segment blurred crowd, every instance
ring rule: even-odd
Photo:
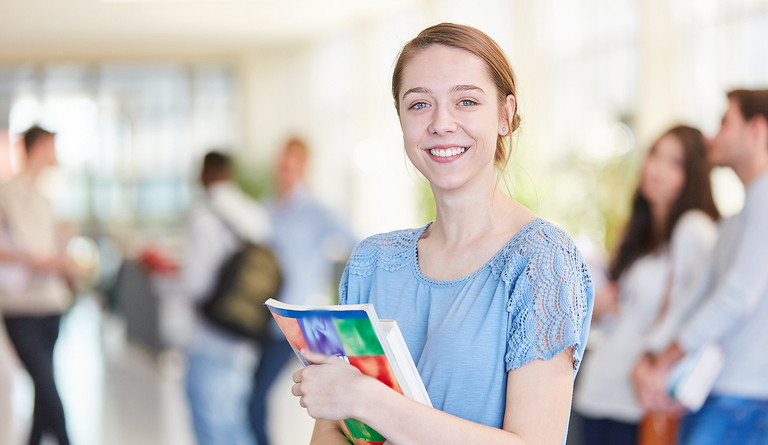
[[[732,430],[733,444],[768,444],[768,358],[763,351],[768,343],[768,251],[764,234],[768,223],[768,90],[733,90],[718,133],[707,136],[694,127],[680,125],[669,128],[650,146],[641,165],[638,185],[631,199],[630,211],[621,239],[605,263],[593,260],[591,272],[597,288],[591,337],[575,389],[569,443],[590,445],[613,444],[715,444],[709,438]],[[158,247],[145,249],[136,258],[125,258],[113,285],[100,289],[106,312],[143,303],[125,297],[124,286],[159,275],[165,277],[195,316],[188,334],[178,342],[186,356],[185,387],[194,432],[199,444],[269,444],[267,392],[294,354],[275,324],[257,339],[236,335],[212,323],[198,308],[213,296],[226,262],[247,243],[261,245],[273,252],[283,274],[279,300],[294,304],[333,304],[341,270],[358,239],[345,221],[314,197],[306,182],[311,151],[300,138],[288,139],[273,164],[274,193],[259,202],[242,191],[235,180],[233,160],[227,150],[209,151],[201,161],[199,184],[203,192],[189,215],[180,256],[174,257]],[[42,171],[56,167],[55,134],[35,125],[22,135],[26,158],[23,168],[0,187],[0,309],[11,348],[0,347],[0,363],[15,354],[34,382],[34,407],[29,443],[38,445],[44,436],[54,437],[60,445],[69,444],[65,414],[54,377],[53,353],[62,319],[94,272],[92,263],[78,254],[77,234],[62,228],[37,183]],[[710,177],[713,165],[732,168],[747,190],[742,212],[723,221],[715,205]],[[714,354],[712,386],[702,380],[700,401],[683,398],[669,382],[681,363],[694,363],[705,352]],[[7,416],[11,406],[6,366],[0,372],[0,414]],[[0,419],[0,442],[8,444],[10,427],[7,419]]]
[[[603,279],[596,293],[592,338],[575,389],[574,404],[583,444],[768,444],[768,382],[764,379],[768,361],[757,349],[768,340],[765,320],[768,315],[768,280],[762,271],[768,266],[763,235],[768,219],[768,90],[735,90],[728,93],[729,104],[717,133],[708,139],[698,129],[679,125],[662,134],[651,146],[641,166],[640,179],[631,203],[631,212],[622,237],[604,272],[595,267],[592,273]],[[739,215],[722,220],[713,201],[710,174],[711,166],[730,167],[746,188],[746,201]]]
[[[198,444],[267,444],[267,393],[294,353],[275,323],[267,326],[264,335],[256,338],[234,333],[214,323],[201,312],[202,305],[217,293],[224,267],[247,243],[262,246],[276,258],[282,283],[275,297],[287,303],[316,305],[336,303],[335,288],[345,261],[358,240],[346,222],[313,196],[306,183],[310,154],[308,146],[300,138],[289,138],[274,163],[274,195],[260,202],[245,194],[234,180],[234,158],[224,151],[210,151],[201,161],[199,184],[204,193],[189,214],[180,256],[156,244],[147,244],[133,258],[125,256],[113,280],[95,290],[102,297],[103,309],[128,319],[128,337],[153,353],[171,346],[185,351],[185,386],[191,421]],[[55,134],[36,125],[22,134],[27,159],[21,172],[0,186],[0,309],[12,348],[2,344],[0,352],[1,443],[12,443],[17,425],[12,425],[11,356],[16,354],[34,383],[34,410],[28,443],[39,444],[45,435],[56,439],[59,444],[69,444],[64,411],[54,377],[53,353],[61,320],[83,292],[93,292],[93,266],[78,255],[76,234],[66,232],[56,219],[50,203],[37,187],[40,173],[56,166]],[[179,333],[163,336],[157,313],[162,298],[172,298],[194,316],[190,324]]]

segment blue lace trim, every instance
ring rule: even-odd
[[[508,334],[508,350],[505,356],[506,370],[515,369],[537,358],[550,359],[572,346],[574,369],[578,369],[584,349],[581,340],[581,331],[587,328],[592,287],[592,282],[586,265],[569,235],[561,229],[539,218],[524,227],[481,268],[469,275],[450,281],[433,280],[423,275],[419,270],[417,258],[417,242],[428,225],[420,228],[403,230],[371,236],[360,243],[354,251],[348,263],[342,283],[346,283],[349,274],[367,278],[378,268],[392,272],[411,266],[417,278],[431,286],[450,286],[465,282],[487,268],[491,269],[492,277],[504,283],[510,293],[507,308],[512,317]],[[346,303],[346,285],[340,286],[340,302]]]

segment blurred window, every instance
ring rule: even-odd
[[[8,128],[12,136],[16,136],[31,125],[37,123],[57,133],[57,152],[61,167],[45,184],[55,196],[55,209],[61,218],[77,222],[96,220],[105,224],[118,223],[135,227],[179,224],[190,200],[190,191],[197,179],[197,160],[212,147],[226,150],[239,145],[240,137],[234,77],[231,67],[218,65],[191,66],[178,64],[141,65],[107,64],[96,66],[81,64],[52,64],[41,67],[0,67],[0,104],[7,104]]]

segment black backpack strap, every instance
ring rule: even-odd
[[[236,237],[241,243],[246,244],[251,243],[252,241],[243,236],[227,218],[218,210],[215,207],[210,201],[207,205],[208,208],[215,217],[224,225],[226,229]]]

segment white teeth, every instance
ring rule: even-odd
[[[466,151],[466,148],[460,147],[445,150],[441,149],[430,149],[429,151],[431,155],[441,157],[448,157],[457,155],[462,153]]]

